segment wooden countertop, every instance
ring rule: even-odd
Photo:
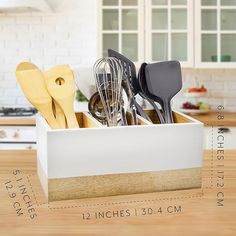
[[[236,226],[235,222],[236,216],[236,150],[234,151],[225,151],[225,157],[221,163],[222,167],[217,165],[216,153],[206,152],[203,164],[203,184],[202,189],[198,189],[167,192],[142,194],[91,199],[87,199],[68,201],[64,201],[47,204],[38,180],[36,172],[36,153],[33,151],[0,151],[0,225],[0,236],[49,235],[89,235],[112,236],[117,235],[140,236],[147,235],[154,236],[158,235],[163,236],[167,235],[196,236],[213,236],[236,235]],[[217,194],[220,199],[224,194],[223,206],[217,206]],[[25,189],[23,194],[16,188],[20,186]],[[23,200],[24,195],[28,195],[25,200],[30,202],[26,204]],[[38,215],[32,219],[30,217],[34,213]],[[10,198],[9,195],[13,196],[16,192],[16,197]],[[14,187],[9,186],[12,182]],[[5,189],[8,184],[9,190]],[[216,176],[223,176],[223,183],[221,177]],[[16,216],[21,213],[24,215]],[[13,172],[18,174],[14,176]]]
[[[236,113],[216,112],[211,112],[207,114],[197,115],[189,115],[192,117],[204,123],[204,125],[209,126],[236,126]]]
[[[32,126],[36,125],[36,122],[35,117],[0,117],[0,126],[3,125],[28,125]]]

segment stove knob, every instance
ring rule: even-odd
[[[4,130],[0,130],[0,137],[1,139],[6,138],[6,132]]]
[[[19,129],[15,131],[13,135],[13,138],[19,138],[20,136],[19,130],[20,131]]]

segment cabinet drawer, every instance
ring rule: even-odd
[[[35,126],[0,126],[0,143],[36,143],[36,130]]]
[[[0,150],[36,150],[36,146],[38,145],[31,143],[0,143]]]

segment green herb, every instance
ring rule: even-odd
[[[87,101],[88,101],[88,100],[79,89],[76,91],[76,100],[80,102]]]

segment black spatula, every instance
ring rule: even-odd
[[[166,123],[173,123],[173,117],[170,103],[172,98],[179,92],[182,87],[182,79],[180,63],[177,61],[166,61],[168,62],[163,62],[148,64],[145,69],[147,87],[150,93],[163,101],[163,105]]]

